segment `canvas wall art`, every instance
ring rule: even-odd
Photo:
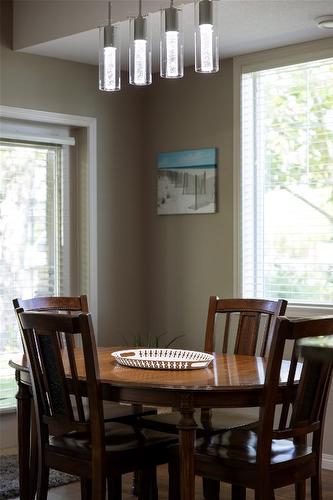
[[[207,148],[203,149],[188,150],[173,152],[164,152],[159,154],[157,163],[158,173],[158,194],[157,209],[159,215],[178,214],[185,214],[212,213],[216,212],[216,181],[217,159],[216,148]]]

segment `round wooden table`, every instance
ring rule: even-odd
[[[333,358],[333,335],[329,335],[331,336],[327,336],[311,338],[311,337],[303,339],[299,342],[298,347],[303,357],[319,360],[323,360],[327,359],[332,360]]]
[[[253,407],[261,405],[266,368],[266,358],[250,356],[214,354],[214,360],[208,368],[196,370],[173,371],[169,370],[150,370],[124,367],[118,364],[111,355],[111,351],[120,350],[116,348],[98,348],[98,356],[103,394],[103,399],[118,402],[144,404],[176,408],[181,414],[179,423],[181,486],[181,500],[194,500],[194,451],[196,423],[193,416],[195,408],[241,407]],[[17,356],[11,360],[10,364],[16,371],[16,378],[19,388],[17,396],[18,406],[18,416],[21,500],[29,499],[29,423],[31,404],[31,392],[29,388],[29,372],[25,356]],[[82,380],[82,391],[84,392],[85,375],[82,350],[76,349],[75,353],[79,376]],[[287,381],[289,361],[283,361],[280,376],[280,397],[282,401],[284,387]]]

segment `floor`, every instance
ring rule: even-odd
[[[48,495],[48,500],[80,500],[80,488],[79,483],[73,483],[68,485],[51,489]],[[323,500],[333,500],[333,471],[329,471],[323,470]],[[167,489],[167,470],[166,466],[161,466],[158,470],[159,494],[159,500],[168,500]],[[295,500],[293,487],[287,487],[276,491],[275,500]],[[130,492],[131,480],[132,475],[125,475],[123,481],[123,500],[133,500],[137,497],[133,497]],[[196,496],[194,500],[202,500],[202,491],[200,478],[196,478]],[[230,491],[228,485],[223,485],[221,493],[221,500],[230,500]],[[247,500],[254,500],[253,492],[249,490],[247,496]],[[309,490],[308,492],[307,500],[310,500]]]

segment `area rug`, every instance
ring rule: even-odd
[[[0,500],[10,499],[12,498],[19,497],[19,482],[18,475],[19,477],[18,459],[17,455],[0,455]],[[51,470],[49,478],[49,487],[51,488],[77,481],[77,477],[57,471]]]

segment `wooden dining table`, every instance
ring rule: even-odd
[[[105,400],[124,403],[144,404],[176,408],[180,413],[179,428],[179,439],[181,500],[192,500],[195,496],[194,450],[197,424],[194,418],[194,409],[199,408],[223,408],[258,407],[262,401],[267,359],[261,357],[213,353],[213,360],[208,368],[191,370],[161,370],[132,368],[119,365],[112,356],[112,352],[120,348],[98,348],[98,357],[103,398]],[[18,385],[17,401],[18,409],[18,426],[20,469],[20,500],[30,500],[29,487],[30,425],[31,397],[29,368],[25,356],[21,355],[12,359],[10,364],[16,371],[16,378]],[[82,389],[84,393],[85,370],[82,349],[76,348],[75,353],[79,376],[82,381]],[[289,361],[283,361],[280,376],[280,396],[281,402],[288,375]]]
[[[333,335],[328,335],[330,336],[325,336],[313,338],[309,337],[310,338],[303,339],[298,343],[298,347],[303,357],[315,360],[323,360],[327,359],[332,360],[333,358]]]

